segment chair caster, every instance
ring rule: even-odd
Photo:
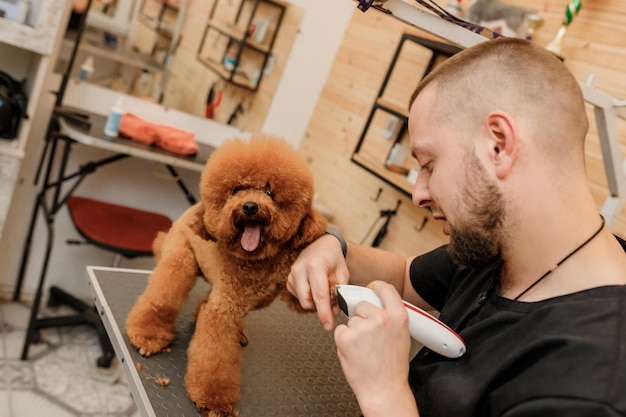
[[[63,302],[59,297],[55,296],[55,291],[50,291],[49,294],[48,299],[46,304],[48,308],[55,308],[60,306],[64,303]]]
[[[104,353],[102,356],[97,359],[96,364],[97,362],[97,367],[102,368],[109,368],[113,359],[114,355],[111,353]]]

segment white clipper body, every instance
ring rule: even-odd
[[[409,332],[412,338],[419,342],[429,349],[443,356],[450,358],[459,358],[465,353],[466,349],[464,341],[457,333],[435,317],[423,310],[403,300],[409,319]],[[345,315],[349,318],[353,316],[356,305],[362,301],[367,301],[382,309],[382,304],[379,298],[373,290],[365,287],[353,285],[336,285],[335,289],[339,306]]]

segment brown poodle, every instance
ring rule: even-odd
[[[188,394],[205,417],[235,417],[240,394],[242,347],[248,343],[244,332],[244,318],[249,311],[266,307],[279,295],[295,310],[300,311],[298,302],[286,290],[286,280],[292,264],[300,250],[325,232],[326,221],[312,206],[313,194],[313,178],[305,163],[287,143],[279,139],[267,137],[254,137],[248,142],[234,139],[226,142],[213,153],[206,165],[200,181],[201,201],[185,211],[168,232],[157,237],[154,246],[157,264],[151,275],[146,289],[130,312],[126,322],[126,332],[132,344],[139,349],[140,354],[148,356],[164,350],[173,340],[175,319],[200,274],[211,283],[211,291],[198,308],[195,331],[189,345],[185,385]]]

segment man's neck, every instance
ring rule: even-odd
[[[512,240],[515,244],[503,251],[504,264],[500,286],[501,295],[507,298],[514,299],[522,295],[519,301],[535,301],[603,285],[626,283],[626,257],[619,244],[607,228],[603,228],[597,235],[577,251],[575,250],[594,235],[601,223],[601,218],[594,216],[575,222],[576,227],[559,222],[522,228],[518,237]],[[533,287],[525,293],[540,277],[544,277]]]

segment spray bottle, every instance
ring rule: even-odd
[[[123,106],[124,96],[120,95],[116,103],[112,108],[105,125],[104,132],[105,135],[113,138],[117,137],[119,132],[119,128],[124,110]]]
[[[81,65],[79,75],[79,79],[80,81],[84,81],[90,78],[94,70],[94,60],[92,56],[90,56],[86,58],[85,62]]]

